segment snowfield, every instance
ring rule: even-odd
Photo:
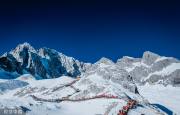
[[[149,113],[145,115],[155,115],[160,114],[162,115],[166,113],[156,108],[152,107],[143,101],[144,99],[139,95],[131,92],[124,88],[120,85],[111,81],[104,80],[102,76],[95,74],[94,76],[90,74],[87,78],[82,78],[78,81],[70,77],[64,76],[59,78],[53,79],[40,80],[36,80],[30,75],[26,74],[16,79],[22,82],[28,83],[28,86],[22,86],[19,82],[16,84],[16,88],[5,91],[0,94],[0,107],[3,108],[7,107],[10,108],[14,108],[23,107],[27,109],[27,115],[64,115],[72,115],[70,114],[77,115],[117,115],[120,109],[127,104],[127,99],[130,97],[139,101],[141,106],[135,108],[129,111],[128,115],[136,115]],[[89,100],[85,100],[72,102],[73,101],[51,102],[47,102],[34,100],[30,95],[34,95],[38,97],[44,99],[51,99],[62,98],[70,95],[70,99],[74,99],[77,100],[83,98],[87,98],[95,96],[103,93],[107,93],[107,95],[115,95],[120,97],[116,99],[106,98],[97,98]],[[85,83],[86,80],[90,81],[90,83]],[[6,81],[1,80],[1,82],[6,83]],[[104,87],[103,91],[100,87]],[[78,88],[80,91],[76,91]]]
[[[162,85],[149,85],[147,84],[143,86],[138,86],[138,89],[141,95],[145,97],[143,98],[149,99],[147,100],[151,102],[150,103],[154,104],[158,104],[162,105],[166,107],[170,110],[173,111],[174,114],[180,115],[180,87],[178,87],[166,86],[166,87]]]
[[[0,97],[0,107],[2,108],[6,107],[11,108],[23,107],[28,108],[27,115],[60,115],[58,114],[65,115],[72,115],[70,114],[77,115],[117,115],[118,111],[127,103],[126,96],[133,98],[139,101],[142,105],[136,108],[129,111],[127,115],[137,115],[141,114],[150,115],[156,115],[161,114],[163,115],[180,114],[179,106],[180,104],[180,87],[174,87],[169,85],[165,87],[165,86],[159,84],[151,85],[147,84],[143,86],[138,86],[138,90],[141,96],[133,93],[124,88],[120,85],[111,81],[106,80],[100,75],[96,73],[92,75],[91,74],[86,77],[82,78],[78,81],[72,77],[63,76],[59,78],[42,80],[35,80],[32,75],[26,74],[21,76],[15,80],[5,80],[1,79],[0,88],[5,90],[1,90]],[[72,99],[78,99],[83,97],[88,98],[103,93],[108,93],[106,94],[116,95],[123,99],[108,99],[102,98],[83,101],[72,102],[70,101],[64,101],[59,103],[53,102],[49,102],[37,101],[33,99],[30,95],[32,94],[44,99],[53,99],[65,97],[72,94]],[[145,104],[146,101],[148,101],[152,104],[157,105],[155,109]],[[78,88],[81,92],[75,92]],[[73,83],[72,86],[66,84],[70,83]],[[162,107],[166,107],[163,111]],[[101,88],[105,88],[102,90],[101,92]],[[143,96],[144,98],[140,97]]]

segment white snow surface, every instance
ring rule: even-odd
[[[159,85],[161,84],[155,85],[151,85],[147,84],[143,86],[138,86],[138,89],[141,95],[145,98],[151,103],[156,104],[160,104],[166,107],[172,111],[173,111],[174,114],[180,115],[180,108],[179,110],[180,104],[180,87],[175,87],[168,85],[169,86]]]
[[[94,99],[85,101],[75,102],[68,101],[64,101],[60,103],[47,102],[37,101],[33,100],[29,95],[35,95],[41,98],[46,99],[52,99],[61,98],[67,96],[67,95],[75,93],[74,89],[70,87],[65,87],[61,88],[56,91],[52,91],[56,88],[65,84],[70,83],[76,79],[73,79],[73,78],[65,76],[59,78],[42,80],[36,80],[32,78],[34,77],[28,74],[26,74],[16,79],[18,80],[29,83],[29,85],[28,86],[24,86],[20,88],[15,89],[6,91],[7,92],[0,93],[0,106],[1,108],[8,107],[12,107],[10,108],[22,106],[27,108],[31,110],[27,112],[27,115],[47,115],[45,114],[52,115],[96,115],[100,114],[102,115],[106,113],[108,115],[116,115],[121,108],[128,103],[123,98],[121,99],[107,99],[103,98],[99,99]],[[104,80],[101,76],[100,76],[96,74],[83,78],[76,82],[78,83],[73,84],[74,87],[79,89],[80,91],[72,96],[71,98],[73,99],[77,99],[83,97],[87,98],[88,97],[96,96],[97,95],[96,88],[100,88],[100,89],[104,87],[104,90],[103,90],[97,93],[100,94],[106,93],[120,97],[122,96],[122,97],[127,95],[139,101],[143,101],[142,97],[139,95],[132,93],[125,89],[120,85],[111,81]],[[152,113],[148,115],[156,115],[153,109],[148,107],[144,108],[138,108],[133,110],[129,112],[129,115],[138,115],[141,113]],[[85,83],[81,80],[85,80],[85,79],[91,82],[83,84]],[[88,92],[86,91],[92,91],[87,94],[84,92]],[[3,81],[4,80],[0,80],[2,83]]]

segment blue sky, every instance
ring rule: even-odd
[[[99,0],[93,1],[45,1],[44,2],[30,1],[11,1],[13,2],[5,1],[0,3],[0,52],[1,54],[12,49],[19,43],[28,42],[36,48],[44,47],[44,46],[55,49],[65,54],[86,62],[94,62],[103,57],[107,57],[115,61],[125,55],[136,57],[141,57],[143,52],[147,50],[157,53],[161,55],[170,56],[180,58],[180,19],[180,4],[176,1],[142,1],[103,1]]]

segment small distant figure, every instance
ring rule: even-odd
[[[139,92],[137,86],[135,88],[135,94],[139,94]]]
[[[128,75],[128,79],[129,81],[133,81],[133,79],[131,75]]]

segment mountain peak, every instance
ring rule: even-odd
[[[105,57],[102,57],[99,61],[95,62],[98,64],[100,63],[109,64],[113,64],[115,63],[111,60]]]
[[[27,42],[25,42],[23,43],[18,45],[28,46],[32,46]]]
[[[36,52],[36,51],[29,43],[25,42],[24,43],[17,45],[17,47],[12,51],[10,52],[19,52],[25,49],[26,49],[31,52]]]
[[[17,72],[19,74],[18,76],[22,74],[31,74],[36,77],[35,78],[39,79],[44,78],[54,78],[59,77],[63,75],[66,75],[71,77],[75,77],[81,75],[81,73],[85,71],[89,66],[90,65],[85,63],[77,60],[72,57],[69,57],[53,49],[48,48],[44,47],[39,49],[39,50],[34,49],[29,43],[25,42],[25,43],[17,45],[17,47],[9,52],[3,55],[3,57],[0,61],[0,68],[1,70],[1,65],[6,67],[8,65],[7,69],[5,68],[7,71]],[[6,60],[7,56],[9,58],[10,56],[11,60]],[[9,61],[8,63],[7,65],[7,61]],[[16,78],[16,77],[17,76],[13,77]]]
[[[146,51],[143,53],[143,57],[147,55],[149,55],[159,57],[159,55],[153,52],[149,51]]]
[[[160,57],[158,54],[148,51],[146,51],[143,53],[142,62],[148,65],[151,65],[156,59]]]

